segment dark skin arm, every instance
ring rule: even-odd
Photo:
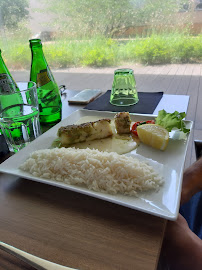
[[[168,221],[163,244],[162,251],[162,256],[164,261],[169,265],[172,270],[202,270],[202,240],[190,230],[186,221],[180,213],[176,221]],[[181,204],[185,203],[189,201],[193,195],[202,190],[202,158],[201,158],[184,171],[181,199]]]
[[[181,197],[181,204],[183,204],[189,201],[193,195],[202,190],[202,158],[201,158],[194,163],[187,169],[185,171],[183,177],[183,181]]]
[[[175,222],[171,221],[168,221],[162,251],[163,260],[169,265],[170,269],[175,270],[202,270],[202,240],[190,230],[186,221],[180,214]]]

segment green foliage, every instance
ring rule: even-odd
[[[170,49],[166,39],[162,38],[162,36],[154,35],[149,38],[143,39],[139,39],[138,41],[130,42],[133,44],[127,44],[128,54],[130,57],[135,59],[139,62],[146,64],[157,64],[166,63],[170,62],[171,58]]]
[[[1,0],[0,3],[0,22],[1,26],[8,28],[8,29],[13,28],[17,28],[19,22],[20,22],[26,18],[27,18],[29,13],[27,9],[29,5],[28,4],[28,0]]]
[[[72,42],[65,42],[67,41],[61,42],[60,41],[46,46],[46,44],[44,44],[44,52],[46,59],[47,59],[50,66],[54,66],[56,68],[65,68],[69,66],[73,66],[74,64],[74,49],[71,43]]]
[[[202,61],[202,35],[194,37],[181,33],[173,33],[161,35],[154,34],[150,37],[144,38],[138,38],[128,41],[121,41],[99,37],[97,38],[86,40],[61,40],[49,42],[43,44],[44,53],[51,68],[61,68],[87,66],[100,67],[113,66],[117,66],[126,62],[141,63],[150,65],[157,64],[182,63],[194,62],[198,63]],[[0,40],[0,48],[1,46],[3,56],[9,68],[28,68],[31,63],[31,55],[28,42],[27,43],[21,39],[17,40],[12,38],[10,43],[8,39],[9,46],[5,46]]]
[[[173,61],[184,63],[189,62],[194,62],[198,60],[198,62],[202,60],[202,36],[192,37],[188,36],[184,36],[180,39],[176,40],[174,44],[175,49],[173,52]]]
[[[157,35],[159,34],[154,34],[150,37],[142,39],[136,39],[128,42],[125,46],[125,60],[139,62],[145,64],[156,64],[179,63],[198,62],[202,61],[202,36],[193,37],[186,34],[176,32],[176,33],[165,34]]]
[[[4,50],[2,46],[2,55],[5,61],[8,68],[11,69],[24,69],[29,68],[31,59],[31,55],[29,47],[24,44],[23,44],[20,42],[16,42],[13,44],[11,44],[5,48]]]
[[[94,66],[101,67],[108,66],[112,66],[116,63],[117,65],[117,43],[111,39],[96,39],[91,45],[86,47],[83,52],[81,62],[84,66]]]
[[[116,51],[117,47],[116,42],[110,39],[98,38],[90,40],[72,40],[58,41],[48,45],[44,45],[44,52],[48,60],[50,66],[53,66],[57,68],[65,68],[69,66],[95,66],[97,67],[110,66],[117,63]]]

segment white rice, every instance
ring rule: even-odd
[[[30,173],[36,177],[40,177],[45,179],[57,181],[72,185],[85,185],[90,190],[112,194],[116,194],[119,193],[129,195],[137,195],[137,191],[144,191],[154,189],[158,189],[163,182],[162,178],[151,166],[144,162],[142,162],[135,158],[117,154],[117,153],[100,152],[99,150],[68,148],[55,148],[53,149],[48,149],[35,151],[30,156],[19,168]]]

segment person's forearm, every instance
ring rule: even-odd
[[[202,190],[202,158],[201,158],[194,163],[188,168],[185,171],[183,175],[183,182],[181,198],[181,204],[186,203],[193,195]]]
[[[179,215],[176,221],[168,221],[165,233],[165,236],[163,244],[162,253],[163,262],[167,265],[173,270],[201,270],[202,268],[202,240],[195,234],[190,230],[186,221],[183,216]]]
[[[190,269],[197,270],[201,270],[202,268],[202,240],[196,236],[193,232],[190,232],[189,235],[189,239],[190,239],[189,243],[185,244],[181,249],[182,250],[173,250],[173,251],[175,254],[175,259],[170,262],[170,265],[171,269],[176,270],[182,269],[185,270],[192,270]]]
[[[194,185],[195,185],[197,190],[199,191],[202,190],[202,158],[201,158],[194,163],[186,170],[185,169],[184,175],[190,177],[192,181],[191,181],[193,186]]]
[[[200,269],[198,270],[202,269],[202,239],[201,241],[198,237],[196,245],[196,252],[195,265],[196,263],[195,267],[191,268],[193,269],[197,269],[195,270]]]
[[[187,256],[188,256],[186,260],[186,264],[185,264],[183,269],[186,270],[194,269],[195,270],[201,270],[202,268],[202,240],[196,236],[196,235],[192,233],[192,240],[190,244],[190,246],[187,250]]]

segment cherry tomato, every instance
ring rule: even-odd
[[[145,124],[155,124],[155,121],[153,120],[148,120],[146,121],[139,121],[134,123],[131,129],[131,131],[134,135],[138,136],[137,131],[137,126]]]

